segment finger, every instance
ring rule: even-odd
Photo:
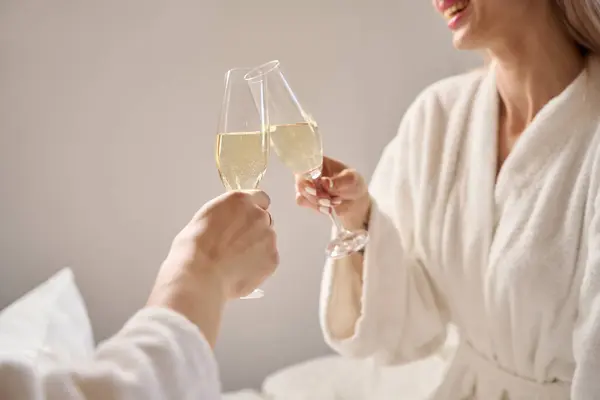
[[[297,195],[303,196],[309,201],[314,204],[317,204],[318,200],[317,197],[317,193],[312,182],[303,179],[296,181],[296,191]]]
[[[266,280],[272,276],[275,272],[279,263],[279,256],[277,252],[269,256],[276,261],[274,262],[272,261],[265,265],[263,270],[259,272],[254,276],[251,277],[248,281],[244,283],[243,289],[234,297],[243,298],[260,298],[264,294],[260,288]],[[257,297],[250,297],[255,296],[254,291],[260,292],[260,294],[256,293]]]
[[[329,197],[320,197],[312,199],[308,199],[310,200],[315,204],[322,207],[327,207],[329,208],[334,207],[340,205],[343,201],[341,198],[328,196]]]
[[[307,179],[305,175],[295,175],[295,179],[297,187],[303,187],[307,186],[312,187],[314,188],[314,184],[312,179]]]
[[[317,202],[314,197],[312,198],[307,197],[305,194],[300,193],[296,193],[296,203],[300,206],[314,209],[316,210],[318,206]]]
[[[296,196],[296,200],[297,204],[303,207],[311,209],[315,211],[317,211],[326,215],[329,215],[331,207],[321,205],[316,201],[312,201],[307,198],[301,194],[297,194]]]
[[[330,194],[339,196],[345,199],[351,199],[361,194],[365,189],[362,177],[354,170],[348,169],[343,171],[339,174],[333,177],[325,178],[323,180],[323,185]]]
[[[311,181],[304,178],[300,178],[296,180],[296,188],[297,192],[304,193],[308,195],[309,196],[317,196],[317,190],[315,186],[314,182]]]
[[[264,235],[266,242],[265,254],[268,255],[268,261],[269,261],[266,265],[271,267],[272,272],[279,264],[280,260],[277,243],[277,236],[274,230],[270,229],[268,233]]]
[[[270,212],[261,208],[258,206],[251,206],[251,209],[244,213],[241,218],[236,218],[235,222],[240,224],[238,229],[234,235],[234,238],[245,236],[248,237],[264,238],[267,233],[272,232],[272,227],[274,223],[274,219]],[[229,222],[233,224],[233,221]]]
[[[314,196],[307,193],[297,193],[297,201],[300,200],[298,197],[303,197],[306,202],[310,203],[311,207],[317,209],[320,207],[330,207],[337,204],[341,203],[341,199],[335,199],[328,196],[324,196],[320,197]],[[304,205],[301,201],[300,205]]]
[[[260,217],[257,218],[258,221],[261,221],[261,227],[262,229],[266,228],[270,229],[271,226],[272,228],[273,223],[273,219],[272,214],[268,211],[261,208],[257,207],[257,211],[261,212],[260,213]]]
[[[297,191],[304,193],[310,196],[314,196],[320,198],[329,198],[332,196],[327,189],[323,184],[323,180],[328,178],[319,178],[312,180],[304,178],[300,178],[300,179],[296,181],[296,187]]]
[[[333,208],[324,206],[319,206],[318,209],[318,211],[322,214],[329,216],[331,213]]]
[[[269,207],[271,202],[270,198],[264,191],[260,190],[253,190],[251,191],[246,191],[249,195],[250,200],[256,205],[262,209],[266,211]]]

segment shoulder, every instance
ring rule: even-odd
[[[456,134],[462,134],[471,116],[478,92],[488,74],[488,67],[474,70],[461,74],[442,79],[430,85],[421,91],[405,113],[392,146],[397,147],[409,148],[413,152],[424,152],[429,153],[429,147],[436,149],[442,149],[447,139],[452,137]]]
[[[395,136],[384,149],[383,158],[393,164],[398,163],[415,166],[423,165],[420,158],[428,155],[434,157],[443,153],[448,138],[461,133],[462,129],[468,121],[478,90],[488,73],[488,68],[480,68],[461,74],[445,78],[431,84],[421,91],[405,113]]]
[[[488,73],[488,69],[483,67],[462,74],[449,77],[440,80],[426,87],[417,97],[411,106],[408,114],[424,117],[448,119],[452,114],[458,110],[463,110],[472,104],[479,88]]]

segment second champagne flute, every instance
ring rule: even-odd
[[[237,68],[227,71],[225,78],[225,90],[217,134],[216,147],[216,161],[219,175],[223,184],[228,191],[257,189],[266,171],[269,152],[268,126],[265,122],[266,118],[261,115],[265,112],[265,105],[264,92],[260,84],[258,84],[255,97],[248,81],[244,78],[250,69],[246,68]],[[257,289],[252,293],[242,299],[252,299],[264,297],[264,293],[261,289]]]
[[[282,161],[294,174],[303,176],[319,185],[322,172],[323,154],[321,134],[316,123],[304,110],[280,68],[280,62],[276,60],[264,64],[247,73],[246,78],[253,88],[259,89],[266,93],[266,104],[267,112],[262,115],[269,127],[270,138],[273,148]],[[336,228],[337,233],[327,247],[326,252],[329,257],[335,259],[345,257],[364,248],[369,238],[366,230],[355,230],[351,231],[344,228],[335,211],[332,207],[329,215]],[[253,90],[254,98],[261,99],[259,90]]]

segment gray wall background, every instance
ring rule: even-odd
[[[428,1],[286,0],[206,0],[190,1],[126,0],[81,1],[1,0],[0,13],[0,308],[6,305],[62,267],[72,266],[87,303],[98,340],[111,336],[136,309],[142,306],[173,236],[202,203],[223,191],[213,160],[214,136],[223,87],[223,73],[232,66],[253,65],[278,58],[302,101],[320,124],[327,154],[344,160],[370,177],[384,145],[391,139],[407,106],[426,85],[479,63],[477,57],[453,50],[447,29]],[[325,218],[295,207],[292,177],[274,158],[263,185],[272,196],[281,253],[281,268],[264,287],[267,295],[263,300],[230,303],[217,351],[226,390],[258,385],[267,374],[283,366],[327,353],[318,325],[317,312],[320,276],[330,224]]]

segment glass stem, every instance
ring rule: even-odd
[[[344,227],[337,214],[333,208],[331,208],[330,211],[329,215],[332,222],[336,228],[338,232],[338,233],[342,233],[346,231]]]

